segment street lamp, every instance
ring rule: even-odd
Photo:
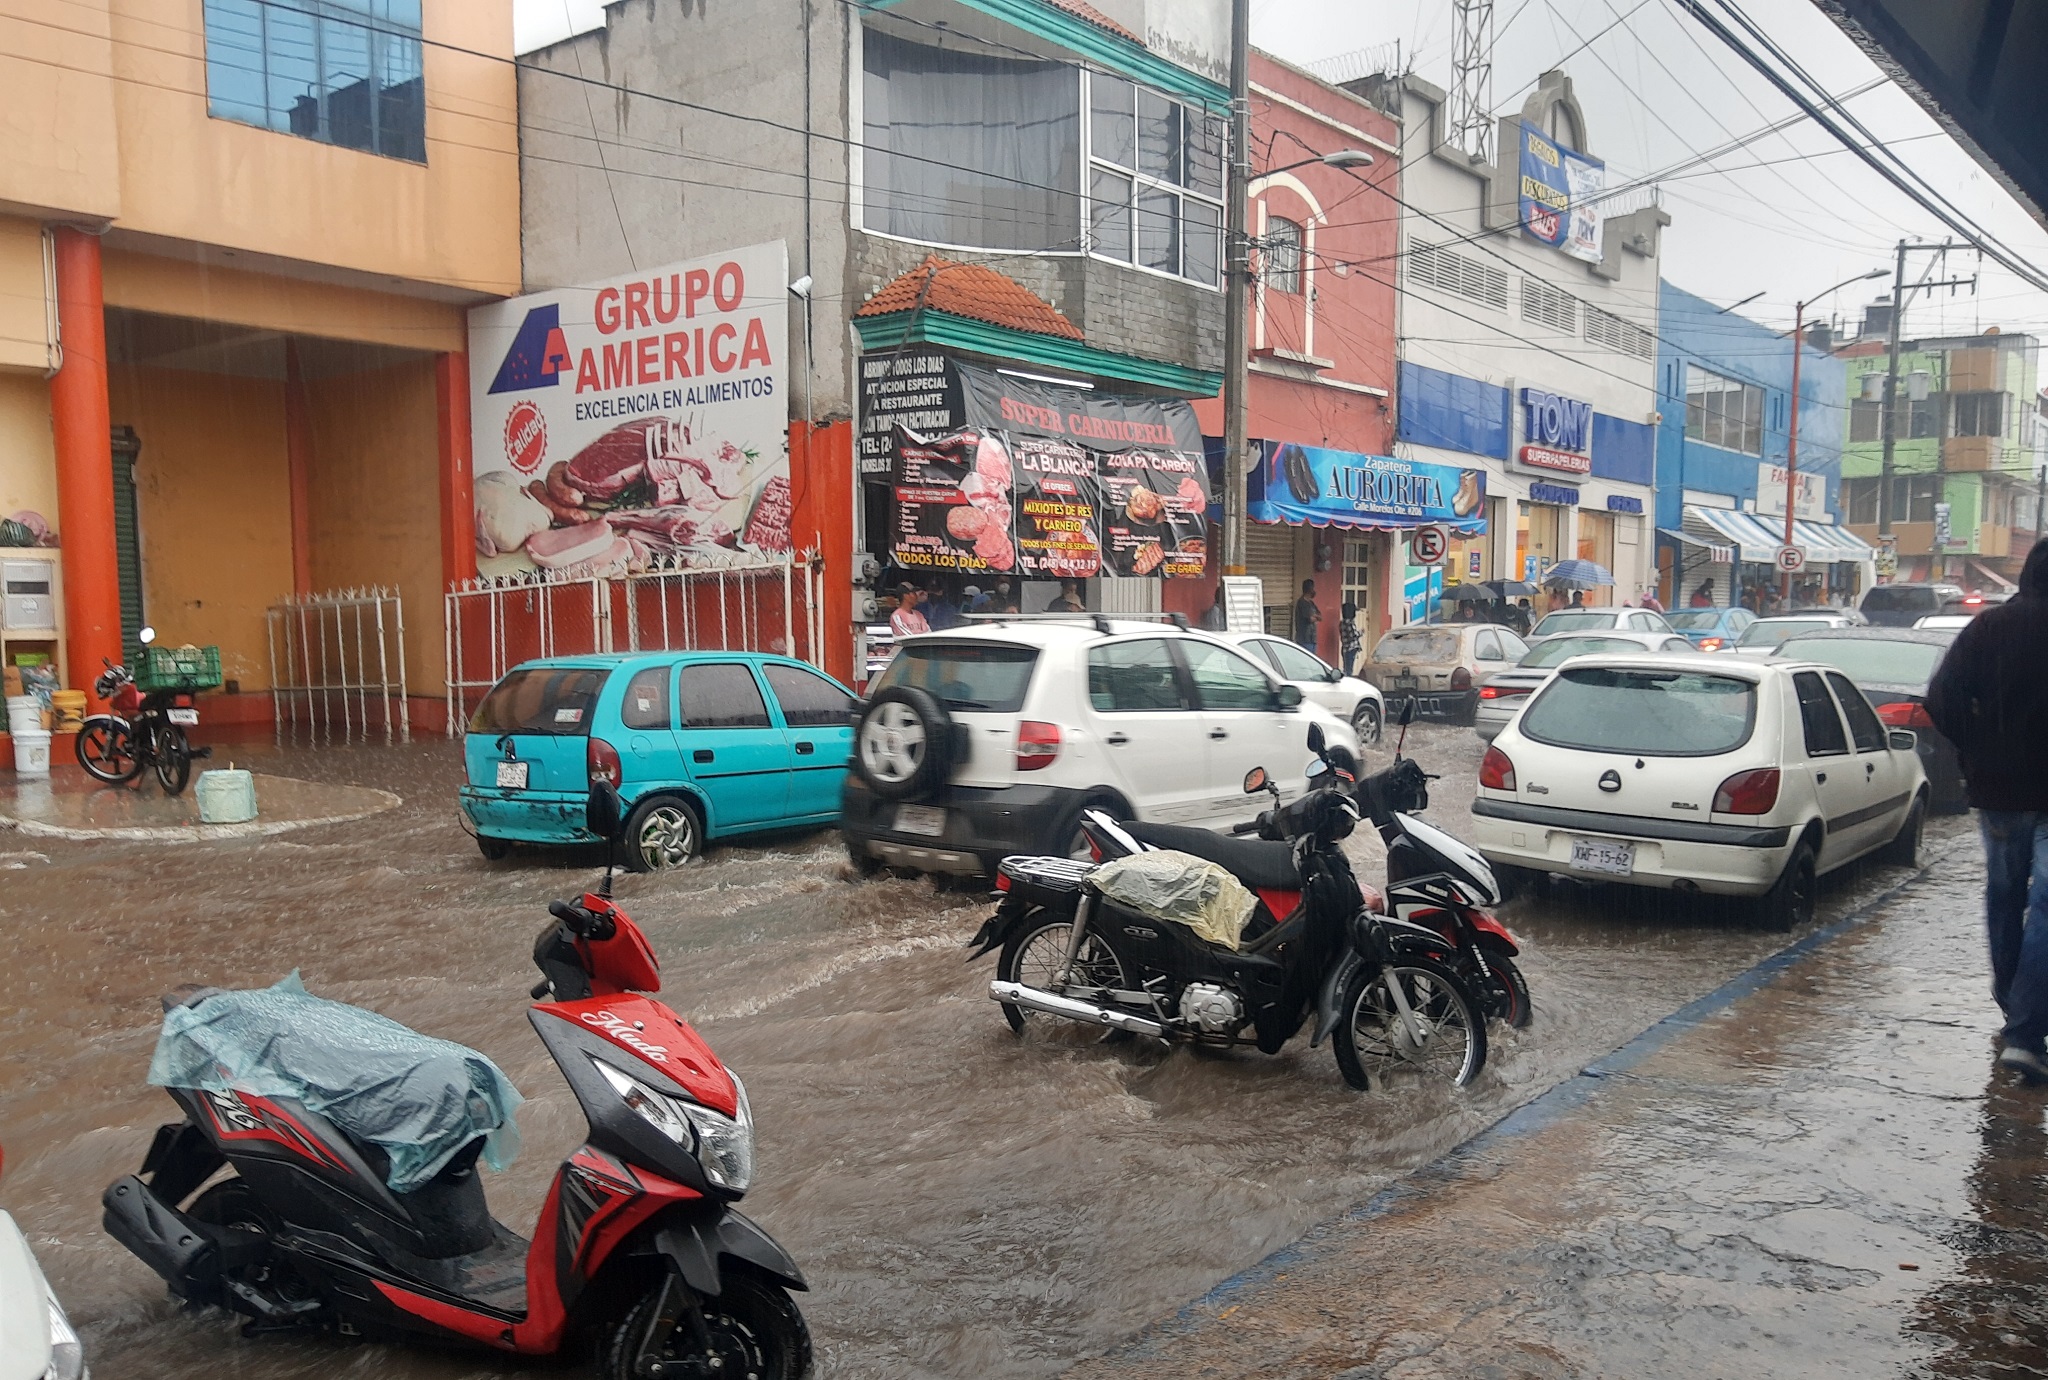
[[[1795,304],[1795,325],[1792,337],[1794,348],[1788,441],[1785,528],[1785,546],[1793,547],[1795,532],[1794,521],[1796,509],[1798,429],[1801,398],[1800,389],[1801,364],[1803,356],[1804,313],[1807,307],[1854,283],[1884,277],[1889,270],[1877,268],[1841,281],[1809,299]],[[1791,570],[1781,570],[1781,599],[1788,607],[1791,600],[1792,574]]]
[[[1246,255],[1245,206],[1251,176],[1248,166],[1235,156],[1230,167],[1225,285],[1226,293],[1225,451],[1223,509],[1222,574],[1242,576],[1246,569],[1248,382],[1247,326],[1249,274]],[[1261,180],[1315,163],[1348,170],[1369,167],[1376,161],[1370,152],[1353,148],[1317,155],[1257,174]],[[1241,123],[1236,132],[1239,148],[1244,147]]]

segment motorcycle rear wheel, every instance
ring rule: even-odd
[[[1458,1087],[1468,1084],[1484,1066],[1487,1048],[1484,1022],[1468,986],[1450,968],[1432,959],[1413,955],[1377,968],[1361,967],[1345,982],[1333,1044],[1337,1064],[1348,1085],[1363,1092],[1385,1084],[1392,1073],[1408,1069]],[[1398,984],[1410,1010],[1422,1025],[1419,1040],[1412,1034],[1394,1000],[1390,984]]]
[[[174,724],[166,724],[157,730],[155,746],[155,767],[157,778],[168,796],[176,796],[184,790],[189,780],[192,757],[190,747],[182,728]]]
[[[998,978],[1063,994],[1072,988],[1124,990],[1128,987],[1123,968],[1114,951],[1096,934],[1085,935],[1066,984],[1055,988],[1053,980],[1066,953],[1073,922],[1041,910],[1006,941],[998,959]],[[1003,1013],[1014,1033],[1025,1034],[1031,1017],[1036,1016],[1039,1030],[1062,1019],[1035,1013],[1011,1003],[1001,1003]]]
[[[245,1181],[235,1176],[221,1181],[204,1190],[186,1210],[186,1214],[199,1222],[269,1238],[276,1236],[276,1221]],[[305,1307],[305,1301],[320,1297],[291,1267],[268,1255],[259,1264],[230,1267],[229,1277],[287,1307]],[[224,1297],[218,1302],[234,1310],[249,1313],[248,1307],[236,1309],[232,1297]],[[307,1322],[315,1321],[316,1314],[308,1311]]]
[[[780,1286],[744,1270],[727,1273],[719,1297],[702,1299],[701,1311],[712,1346],[711,1357],[696,1351],[689,1323],[680,1321],[661,1348],[663,1376],[711,1375],[762,1380],[800,1380],[812,1370],[812,1341],[797,1305]],[[661,1301],[661,1281],[655,1282],[606,1340],[599,1372],[601,1380],[638,1380],[642,1373],[636,1364],[642,1336]]]
[[[110,716],[96,715],[89,718],[75,740],[74,751],[79,764],[93,779],[112,784],[126,783],[139,775],[143,765],[129,728]]]

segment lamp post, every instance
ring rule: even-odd
[[[1797,450],[1800,406],[1801,368],[1804,345],[1804,312],[1807,307],[1850,284],[1886,276],[1887,270],[1879,268],[1846,279],[1808,300],[1798,302],[1795,307],[1794,350],[1789,419],[1786,491],[1785,546],[1794,546],[1797,482]],[[1789,606],[1791,600],[1792,572],[1784,569],[1781,573],[1781,599]]]
[[[1246,203],[1251,179],[1249,167],[1240,157],[1247,137],[1241,118],[1234,127],[1228,214],[1225,286],[1226,294],[1225,371],[1224,390],[1225,428],[1222,570],[1225,575],[1241,576],[1246,572],[1248,381],[1248,347],[1247,334],[1249,281]],[[1346,149],[1307,158],[1258,174],[1260,180],[1313,164],[1349,169],[1371,166],[1375,158],[1364,150]]]

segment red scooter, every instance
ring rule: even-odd
[[[355,1335],[463,1344],[523,1355],[555,1355],[595,1339],[603,1380],[683,1376],[796,1380],[810,1370],[812,1342],[789,1291],[808,1287],[787,1252],[733,1207],[753,1177],[753,1126],[744,1088],[685,1021],[649,995],[660,989],[657,961],[640,929],[610,898],[610,866],[601,887],[574,904],[556,901],[533,956],[543,975],[529,1019],[575,1093],[590,1126],[587,1140],[557,1171],[530,1244],[490,1218],[475,1163],[485,1139],[473,1139],[427,1184],[400,1194],[386,1186],[387,1153],[292,1099],[173,1086],[186,1120],[160,1127],[139,1176],[122,1177],[103,1194],[104,1227],[193,1305],[219,1305],[250,1317],[245,1332],[313,1328]],[[609,841],[620,832],[618,796],[602,781],[591,789],[587,826]],[[202,1006],[217,990],[183,988],[165,996],[165,1006]]]

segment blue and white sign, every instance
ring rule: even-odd
[[[1462,536],[1485,532],[1485,470],[1460,468],[1389,456],[1366,455],[1288,443],[1260,442],[1262,461],[1249,477],[1248,512],[1254,521],[1377,530],[1404,529],[1436,524]]]
[[[1592,472],[1591,439],[1593,410],[1591,403],[1528,386],[1519,392],[1524,442],[1516,456],[1523,466],[1570,475],[1588,475]]]
[[[1604,190],[1604,163],[1568,150],[1525,124],[1522,128],[1519,195],[1521,225],[1528,236],[1583,260],[1597,263],[1602,257],[1602,233],[1598,199]]]

